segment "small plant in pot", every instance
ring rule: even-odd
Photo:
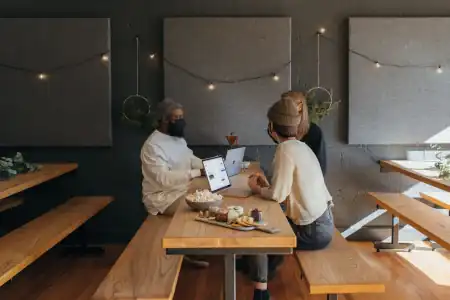
[[[238,136],[233,133],[235,132],[231,132],[230,134],[225,136],[227,140],[228,144],[231,148],[236,147],[238,144]]]

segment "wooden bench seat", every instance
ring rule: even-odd
[[[450,210],[450,193],[446,192],[421,192],[420,194],[422,198],[440,207]]]
[[[169,300],[173,298],[182,263],[182,256],[167,255],[165,249],[162,248],[162,239],[167,229],[170,224],[171,218],[163,216],[149,216],[142,225],[112,268],[91,299],[96,300],[111,300],[115,299],[138,300]]]
[[[337,229],[332,241],[328,247],[322,250],[310,251],[296,251],[295,255],[300,265],[302,275],[306,282],[309,293],[313,295],[322,294],[327,294],[329,299],[337,299],[337,294],[374,293],[383,293],[385,289],[384,281],[381,277],[365,260],[360,253],[349,244]]]
[[[390,213],[419,231],[446,249],[450,250],[450,218],[429,206],[416,200],[402,194],[392,193],[369,193],[375,200],[378,205],[386,210]]]
[[[12,278],[75,230],[105,207],[112,201],[112,197],[74,197],[63,204],[9,233],[0,239],[0,286]]]

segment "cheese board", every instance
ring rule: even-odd
[[[254,223],[258,226],[239,226],[235,224],[230,224],[226,222],[222,222],[207,218],[198,216],[194,220],[214,225],[219,226],[235,230],[244,231],[251,231],[255,230],[264,232],[272,234],[278,233],[280,231],[278,228],[270,227],[266,227],[266,224],[262,223],[260,224]]]

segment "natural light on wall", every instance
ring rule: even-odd
[[[445,144],[449,143],[450,145],[450,126],[445,129],[434,135],[424,142],[427,143]],[[450,116],[450,113],[449,114]]]

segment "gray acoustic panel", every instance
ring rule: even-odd
[[[175,67],[168,63],[164,63],[165,96],[182,103],[185,108],[187,127],[186,138],[189,144],[198,145],[217,145],[226,143],[225,136],[234,131],[239,137],[239,143],[245,145],[256,145],[273,144],[266,134],[267,122],[266,113],[271,104],[278,100],[281,93],[291,88],[291,22],[290,18],[170,18],[164,20],[164,57],[179,66]],[[177,67],[208,79],[232,80],[252,77],[279,71],[279,81],[274,81],[272,77],[231,84],[218,84],[213,92],[207,89],[208,82],[193,77]]]
[[[105,18],[5,18],[0,20],[0,39],[2,43],[0,50],[0,63],[32,70],[32,72],[11,69],[0,66],[0,146],[108,146],[112,144],[111,111],[110,63],[101,61],[101,54],[110,50],[110,32],[109,19]],[[48,80],[38,80],[37,73],[72,64],[72,67],[48,72]],[[80,63],[87,58],[93,58],[85,63]]]
[[[410,65],[431,66],[427,68],[407,68],[383,66],[377,69],[373,63],[355,54],[349,53],[349,96],[349,144],[411,144],[450,143],[450,18],[350,18],[350,48],[381,62],[400,65]],[[435,71],[440,63],[444,72],[440,74]]]

